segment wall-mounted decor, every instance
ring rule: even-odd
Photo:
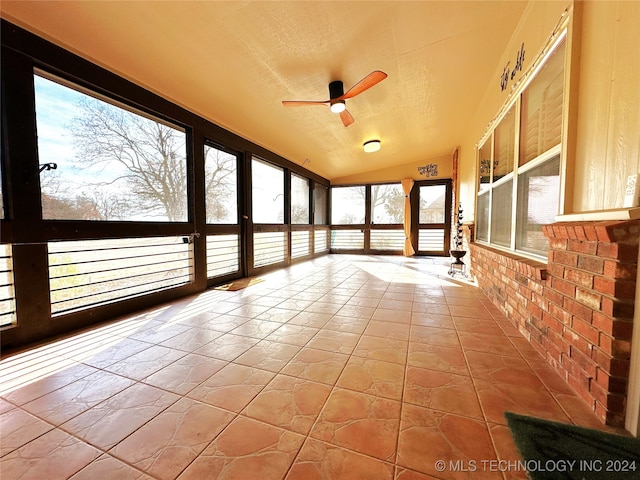
[[[504,91],[507,87],[508,82],[514,80],[516,73],[523,70],[523,65],[525,54],[524,43],[522,43],[520,50],[517,52],[516,57],[515,66],[511,70],[509,61],[505,67],[500,77],[500,82],[501,90]]]
[[[436,164],[429,164],[427,165],[418,167],[418,171],[421,175],[425,175],[427,177],[434,177],[438,176],[438,165]]]

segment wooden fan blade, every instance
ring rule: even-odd
[[[374,71],[365,77],[348,90],[343,96],[338,99],[347,99],[352,98],[361,93],[372,87],[383,80],[389,75],[381,71]]]
[[[340,113],[340,117],[345,127],[347,127],[353,123],[354,123],[354,119],[352,115],[346,110],[345,110]]]
[[[329,105],[330,101],[282,101],[282,104],[287,107],[305,106],[312,105]]]

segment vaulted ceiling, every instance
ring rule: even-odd
[[[304,166],[329,179],[423,160],[449,154],[459,142],[480,98],[494,79],[500,57],[527,3],[519,1],[435,1],[413,2],[387,1],[369,2],[307,1],[299,2],[205,1],[201,2],[89,1],[3,1],[0,5],[2,17],[112,71],[288,159]],[[281,100],[328,100],[328,83],[340,79],[347,89],[375,69],[388,73],[388,78],[346,104],[356,123],[345,128],[337,115],[324,106],[284,108]],[[382,140],[382,151],[365,155],[361,144],[373,138]]]

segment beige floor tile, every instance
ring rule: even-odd
[[[543,383],[535,372],[524,359],[514,357],[497,355],[474,351],[467,351],[466,356],[472,376],[473,378],[494,381],[498,383],[506,383],[514,385],[520,385],[535,388],[543,388]]]
[[[305,345],[312,338],[318,333],[319,329],[311,327],[289,323],[283,325],[266,337],[267,340],[294,345],[301,346]]]
[[[332,445],[312,438],[308,438],[290,470],[285,480],[351,480],[356,479],[389,480],[393,479],[393,468],[391,464]]]
[[[507,425],[504,416],[505,411],[526,415],[534,416],[554,421],[570,423],[569,419],[562,409],[550,394],[544,389],[517,385],[503,384],[476,379],[475,383],[480,403],[487,421],[498,424]]]
[[[365,330],[363,335],[380,337],[404,341],[408,341],[411,327],[408,323],[396,323],[384,321],[371,320]]]
[[[301,347],[294,345],[282,343],[266,340],[262,340],[235,360],[236,363],[273,372],[279,372],[294,355],[299,351]]]
[[[340,387],[365,393],[395,400],[401,400],[402,394],[405,368],[400,364],[353,356],[349,360],[336,385]]]
[[[231,331],[231,334],[263,339],[271,333],[281,327],[283,323],[256,319],[252,319]]]
[[[392,362],[396,363],[405,364],[407,355],[408,342],[400,340],[396,340],[388,338],[363,335],[358,344],[354,350],[353,355],[356,356],[379,360]]]
[[[429,327],[417,325],[411,325],[410,341],[416,343],[421,343],[433,345],[439,345],[449,347],[460,347],[460,341],[455,330],[444,328]]]
[[[271,380],[275,374],[267,371],[231,363],[212,376],[189,393],[188,397],[235,412],[240,412]]]
[[[8,479],[33,480],[52,479],[66,479],[74,474],[101,455],[99,450],[56,428],[15,450],[2,458],[1,463],[2,477]]]
[[[188,354],[144,379],[144,383],[146,383],[167,390],[180,395],[184,395],[203,382],[225,366],[229,362],[195,354]]]
[[[410,306],[402,309],[398,308],[399,309],[394,308],[394,304],[386,304],[381,301],[380,305],[375,311],[370,320],[405,324],[409,324],[411,321],[412,314]]]
[[[330,386],[298,378],[278,374],[265,388],[242,412],[245,415],[270,424],[302,434],[308,434],[331,390]]]
[[[0,458],[51,430],[55,427],[54,426],[30,414],[19,408],[14,408],[0,415]]]
[[[65,423],[60,427],[65,430],[95,446],[107,450],[146,423],[167,407],[179,399],[177,395],[143,384],[135,384],[105,401],[95,406]]]
[[[194,327],[171,338],[161,343],[162,346],[164,346],[188,352],[192,352],[221,336],[223,333],[221,332],[205,328]]]
[[[95,368],[62,358],[62,362],[54,368],[50,373],[41,372],[30,372],[18,381],[23,385],[5,392],[3,396],[5,399],[17,405],[21,405],[31,401],[85,377],[99,371]]]
[[[445,328],[454,329],[455,327],[452,317],[449,315],[436,314],[432,313],[427,313],[413,312],[411,319],[411,325],[422,326],[441,328]]]
[[[351,354],[356,345],[360,339],[360,335],[344,332],[322,329],[307,343],[306,347],[312,348],[345,354]]]
[[[409,348],[407,361],[407,365],[452,373],[460,375],[470,375],[465,356],[461,348],[443,346],[420,343],[409,342]]]
[[[436,480],[439,478],[432,476],[428,475],[411,470],[402,467],[396,466],[396,472],[394,480]]]
[[[210,479],[223,480],[254,479],[258,471],[260,480],[279,480],[283,478],[289,469],[304,440],[304,436],[244,417],[238,417],[229,425],[193,463],[179,476],[179,480],[195,480]]]
[[[499,334],[489,335],[460,331],[458,333],[462,346],[465,351],[469,350],[500,355],[517,357],[521,358],[520,354],[510,341],[507,336]]]
[[[360,319],[370,319],[376,310],[376,308],[367,306],[349,304],[345,304],[341,309],[337,311],[336,315],[346,317],[352,317]]]
[[[137,380],[141,380],[163,368],[186,355],[186,352],[157,345],[153,346],[134,355],[120,362],[111,365],[105,368],[107,371],[133,379]]]
[[[279,305],[278,307],[274,307],[258,315],[255,319],[275,322],[284,323],[290,320],[298,314],[298,310],[294,310],[282,308]]]
[[[447,479],[453,478],[457,479],[476,478],[502,479],[501,472],[477,471],[469,478],[469,471],[454,471],[451,465],[458,461],[462,465],[469,466],[471,461],[493,460],[497,459],[487,427],[484,421],[437,411],[422,407],[407,404],[403,406],[398,448],[397,464],[421,473]]]
[[[470,377],[444,372],[413,367],[407,367],[403,401],[409,403],[433,409],[481,419],[483,417],[473,383]]]
[[[231,361],[243,354],[259,342],[259,339],[227,333],[208,343],[194,352],[194,353],[211,357],[221,360]]]
[[[22,406],[27,411],[55,425],[59,425],[64,422],[85,411],[132,385],[135,381],[130,379],[104,371],[98,371],[28,403]]]
[[[207,445],[235,418],[232,413],[189,399],[184,398],[171,406],[113,448],[109,453],[142,470],[161,479],[173,479],[203,451]]]
[[[349,357],[347,355],[309,348],[302,348],[282,370],[281,373],[309,380],[331,385],[335,384]]]
[[[369,322],[369,319],[356,318],[337,315],[331,318],[324,326],[323,329],[352,333],[361,335],[364,331]]]
[[[342,389],[335,389],[330,396],[310,435],[320,440],[383,460],[393,462],[395,458],[401,403],[391,400]]]
[[[150,476],[130,466],[107,454],[104,454],[88,465],[68,480],[96,480],[100,479],[129,480],[154,480]]]

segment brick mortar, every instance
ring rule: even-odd
[[[638,259],[638,240],[640,236],[640,220],[625,221],[556,223],[542,228],[550,243],[547,264],[520,257],[514,254],[474,243],[469,243],[471,271],[484,293],[574,389],[604,423],[619,426],[624,424],[630,353],[630,348]]]

